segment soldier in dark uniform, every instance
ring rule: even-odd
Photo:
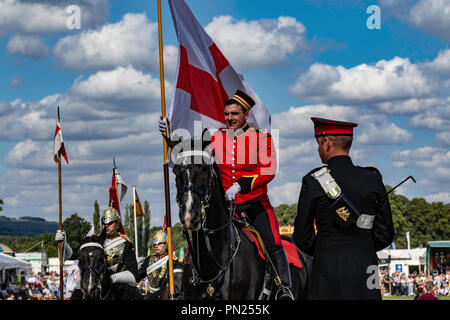
[[[390,207],[381,175],[376,168],[355,166],[349,156],[353,135],[353,129],[357,124],[317,118],[311,118],[314,123],[315,135],[321,160],[326,166],[315,169],[303,177],[293,238],[299,248],[314,257],[312,272],[312,299],[382,299],[379,287],[378,264],[376,252],[385,248],[391,244],[395,234]]]
[[[147,293],[151,300],[164,298],[161,293],[164,285],[167,289],[169,285],[168,276],[168,256],[167,235],[162,229],[154,235],[153,239],[154,253],[147,256],[138,271],[136,279],[138,283],[147,277],[148,282],[147,285],[148,290]],[[183,272],[181,264],[177,261],[175,255],[173,258],[174,276],[179,273]],[[180,291],[181,281],[174,282],[175,288],[175,295],[179,294]],[[180,273],[177,278],[183,275]]]
[[[136,279],[135,281],[138,266],[133,245],[126,236],[122,234],[118,231],[120,226],[120,217],[117,212],[113,207],[107,207],[103,213],[101,218],[102,228],[106,228],[106,239],[103,245],[111,275],[112,283],[121,283],[136,284]],[[57,230],[55,238],[56,241],[64,241],[64,260],[78,260],[78,249],[72,250],[72,249],[67,242],[64,231]]]

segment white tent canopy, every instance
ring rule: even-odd
[[[0,270],[7,269],[16,269],[31,270],[31,264],[5,254],[0,253]]]

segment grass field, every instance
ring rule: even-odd
[[[384,295],[383,300],[414,300],[414,297],[400,296],[385,296]],[[450,296],[437,296],[438,300],[450,300]]]

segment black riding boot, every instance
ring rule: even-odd
[[[292,285],[291,280],[291,276],[288,259],[284,248],[282,248],[270,254],[271,259],[278,274],[279,278],[275,280],[278,288],[276,295],[276,300],[294,300],[291,289]]]

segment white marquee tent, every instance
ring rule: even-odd
[[[23,271],[24,271],[28,274],[31,272],[32,268],[31,264],[5,254],[0,253],[0,277],[2,281],[5,279],[5,271],[8,269],[18,269],[17,272],[19,273]]]

